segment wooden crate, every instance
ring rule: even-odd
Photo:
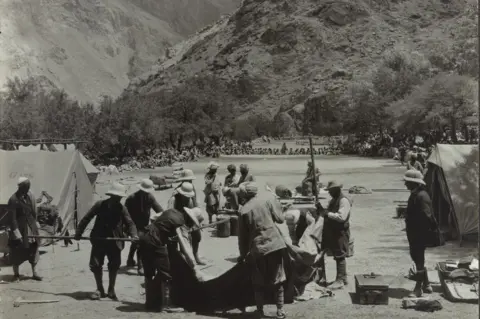
[[[359,304],[364,305],[389,305],[389,285],[385,281],[383,275],[369,274],[361,274],[359,275],[355,275],[355,285],[356,297]]]

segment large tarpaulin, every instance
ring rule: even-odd
[[[171,256],[174,286],[173,296],[176,303],[189,311],[196,312],[208,312],[222,310],[228,310],[255,305],[253,286],[250,279],[250,269],[248,265],[248,259],[243,263],[239,263],[224,273],[215,278],[199,283],[191,269],[180,255]],[[316,224],[309,226],[302,237],[299,246],[294,246],[288,238],[288,231],[285,224],[281,225],[280,231],[286,240],[287,247],[284,251],[284,262],[287,278],[284,286],[285,290],[285,303],[292,303],[295,297],[302,295],[306,285],[315,280],[318,269],[312,265],[317,252],[308,251],[312,250],[302,244],[307,242],[306,238],[312,235],[321,237],[323,226],[323,218],[319,218]],[[265,298],[265,304],[275,304],[273,291],[266,291]]]
[[[426,181],[431,193],[435,191],[439,194],[443,193],[450,197],[443,202],[448,205],[451,203],[456,220],[456,226],[461,236],[469,235],[478,233],[479,213],[478,195],[479,191],[479,185],[478,181],[479,175],[479,154],[477,145],[461,145],[437,144],[427,161],[433,166],[432,171],[427,172]],[[435,174],[443,174],[443,176],[435,176]]]
[[[6,206],[10,197],[17,189],[17,182],[19,177],[23,176],[28,177],[31,181],[31,189],[34,195],[38,198],[44,190],[53,198],[51,204],[57,206],[59,215],[63,221],[64,227],[64,233],[67,229],[74,230],[75,192],[77,189],[77,207],[79,220],[84,216],[92,204],[93,198],[93,186],[90,181],[80,155],[78,151],[53,152],[41,151],[35,153],[16,151],[6,151],[0,150],[0,206]],[[2,224],[6,223],[3,219]]]

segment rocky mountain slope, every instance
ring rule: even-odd
[[[64,90],[73,97],[82,101],[97,101],[101,95],[118,96],[128,84],[131,78],[144,72],[162,56],[167,48],[177,43],[196,31],[218,20],[223,14],[234,11],[240,0],[52,0],[0,0],[0,11],[2,15],[0,21],[0,87],[4,86],[6,78],[36,76]]]
[[[302,113],[305,107],[304,102],[318,96],[320,102],[327,92],[333,92],[337,97],[342,94],[354,78],[366,76],[387,50],[396,47],[407,47],[421,52],[428,56],[441,53],[456,44],[455,40],[460,26],[476,30],[475,19],[476,2],[472,0],[299,0],[243,0],[241,7],[235,12],[204,31],[177,45],[161,63],[145,74],[131,82],[124,94],[147,94],[165,89],[183,82],[188,77],[205,74],[215,74],[234,86],[240,96],[247,97],[237,104],[238,116],[260,112],[273,115],[280,111],[285,111],[293,117]],[[469,18],[465,18],[468,10]]]

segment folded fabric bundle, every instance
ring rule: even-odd
[[[470,270],[463,268],[458,268],[460,269],[453,270],[448,276],[449,279],[456,282],[462,282],[468,284],[472,284],[477,281],[478,281],[478,273],[470,271]]]
[[[405,309],[414,309],[418,311],[429,312],[434,312],[440,310],[444,309],[443,308],[442,304],[437,300],[432,300],[428,298],[406,298],[402,300],[402,307]]]

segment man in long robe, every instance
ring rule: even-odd
[[[236,174],[236,167],[234,164],[230,164],[227,168],[229,174],[225,177],[224,186],[222,190],[222,192],[226,199],[226,208],[229,209],[238,210],[238,204],[232,196],[236,196],[231,193],[234,191],[233,187],[237,184],[238,180],[238,178]]]
[[[20,278],[19,268],[22,263],[28,260],[31,265],[32,271],[32,278],[40,282],[42,279],[38,274],[36,270],[36,266],[39,260],[39,239],[31,238],[28,236],[38,236],[40,226],[37,221],[36,201],[34,196],[30,190],[30,181],[24,177],[18,179],[18,190],[10,197],[7,207],[10,219],[10,237],[9,241],[10,253],[10,259],[13,265],[14,280],[19,282]]]

